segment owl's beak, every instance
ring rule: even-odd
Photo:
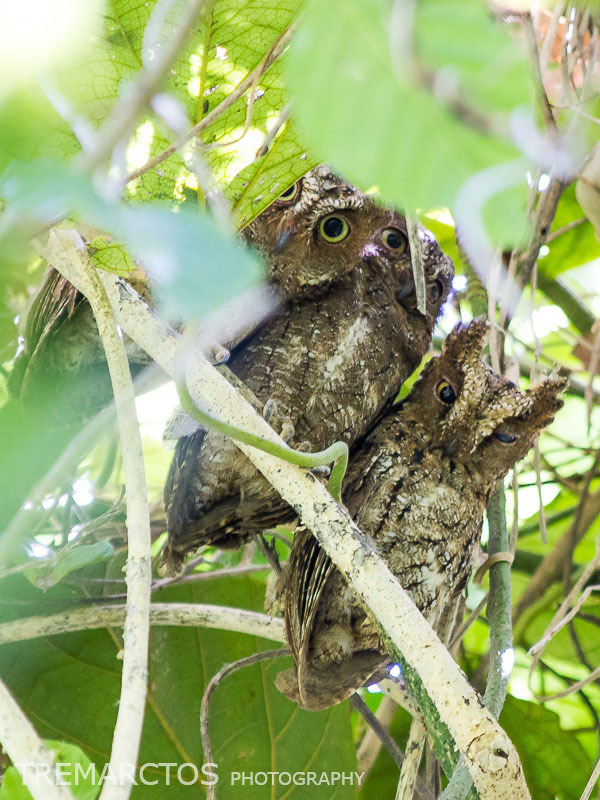
[[[444,448],[444,452],[445,456],[451,458],[456,455],[458,442],[457,438],[453,438]]]
[[[280,253],[289,243],[295,234],[297,229],[293,226],[284,230],[280,233],[276,241],[275,245],[273,249],[273,253],[276,254]]]
[[[406,298],[414,292],[414,282],[410,280],[405,283],[403,287],[402,287],[396,291],[396,298],[399,302]]]

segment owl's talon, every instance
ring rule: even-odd
[[[295,433],[295,429],[290,419],[286,418],[283,422],[281,426],[280,435],[283,440],[287,445],[292,440]]]
[[[227,363],[230,357],[230,351],[222,345],[217,344],[213,344],[210,349],[209,357],[213,364],[213,365],[217,366],[222,365]]]
[[[265,421],[269,423],[272,417],[277,411],[277,405],[276,401],[271,397],[264,405],[262,414]]]
[[[314,476],[324,476],[326,477],[330,475],[331,469],[328,465],[322,465],[311,468],[310,471]]]
[[[311,451],[312,447],[311,448],[311,443],[307,441],[304,441],[300,443],[296,449],[301,452],[303,452],[307,453]]]
[[[277,402],[271,397],[265,404],[263,408],[263,418],[270,424],[273,429],[277,431],[287,445],[293,439],[295,432],[294,426],[290,417],[279,413]]]

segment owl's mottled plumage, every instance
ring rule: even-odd
[[[427,290],[427,315],[417,311],[411,260],[405,218],[393,209],[384,207],[322,166],[307,175],[261,215],[261,224],[248,227],[247,240],[267,253],[273,280],[289,299],[280,312],[232,354],[228,366],[264,404],[273,400],[280,415],[290,419],[294,428],[293,446],[306,441],[314,452],[340,439],[353,444],[396,393],[404,379],[414,370],[429,345],[433,324],[450,289],[454,268],[429,232],[420,229]],[[176,570],[186,552],[201,545],[236,546],[256,532],[284,520],[292,512],[230,439],[202,430],[179,441],[165,491],[169,536],[164,562],[167,569]]]
[[[354,452],[343,499],[361,530],[370,536],[391,570],[434,628],[445,607],[466,586],[481,529],[484,510],[491,493],[512,466],[529,451],[540,430],[550,423],[563,402],[558,397],[565,381],[553,375],[523,393],[503,376],[493,372],[481,359],[488,326],[483,320],[477,320],[468,325],[459,324],[447,338],[440,356],[430,360],[407,398],[389,410]],[[282,583],[287,635],[297,666],[278,675],[277,686],[307,709],[323,709],[346,698],[389,661],[375,627],[356,595],[309,532],[302,528],[296,535]]]
[[[9,379],[9,390],[12,396],[35,408],[39,407],[62,423],[75,421],[90,417],[111,401],[113,396],[109,374],[104,352],[90,306],[84,296],[54,268],[49,267],[27,313],[23,349],[18,356]],[[150,358],[126,336],[124,340],[134,375],[150,363]],[[131,285],[147,299],[149,295],[148,283],[139,270],[130,279]]]

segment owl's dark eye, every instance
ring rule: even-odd
[[[510,444],[515,442],[518,438],[515,434],[511,434],[506,432],[500,432],[502,431],[494,433],[494,437],[500,442],[504,444]]]
[[[405,252],[408,246],[408,241],[406,236],[401,231],[396,228],[392,228],[391,227],[383,230],[381,234],[381,240],[386,247],[397,252]]]
[[[289,205],[296,201],[299,196],[301,189],[301,182],[297,181],[296,183],[289,187],[278,197],[277,202],[283,204]]]
[[[436,386],[436,394],[443,404],[452,405],[456,400],[456,394],[453,387],[448,380],[443,379]]]
[[[432,285],[431,294],[432,292],[432,297],[434,302],[438,300],[443,294],[444,290],[444,286],[441,280],[436,280]]]
[[[323,239],[329,243],[338,243],[344,240],[350,232],[350,228],[349,224],[344,217],[336,214],[331,214],[320,221],[319,226],[319,232]]]

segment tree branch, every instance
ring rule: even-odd
[[[408,682],[415,675],[425,688],[418,700],[430,699],[425,712],[440,717],[434,736],[445,738],[444,748],[451,751],[450,736],[464,758],[482,800],[524,800],[530,797],[516,750],[464,676],[456,663],[368,540],[357,527],[346,510],[335,502],[323,484],[308,471],[238,442],[240,448],[307,525],[337,567],[353,586],[385,633],[392,659],[405,663],[404,675]],[[173,376],[178,339],[121,278],[108,273],[100,273],[122,329]],[[275,442],[282,442],[266,422],[200,353],[188,367],[188,382],[192,396],[223,421]],[[73,283],[78,284],[78,272],[71,264],[87,257],[68,231],[55,231],[50,244],[43,253]]]
[[[59,270],[67,257],[79,289],[89,301],[106,354],[115,400],[125,479],[127,513],[128,553],[126,574],[127,588],[127,610],[124,632],[124,651],[121,694],[111,753],[110,766],[114,774],[126,776],[122,767],[137,763],[141,739],[146,697],[149,627],[150,585],[151,581],[150,520],[147,498],[143,452],[135,404],[135,395],[125,348],[117,328],[112,308],[103,285],[87,254],[84,243],[75,232],[52,230],[49,235],[49,246],[55,256],[51,261]],[[122,784],[110,782],[104,784],[100,796],[101,800],[127,800],[132,790],[132,780],[124,780]],[[63,246],[67,242],[81,254],[78,259],[69,258]]]
[[[185,626],[214,628],[249,634],[278,642],[285,642],[283,621],[279,618],[243,609],[203,604],[169,603],[155,603],[150,606],[150,624],[160,626]],[[126,616],[126,605],[107,604],[92,607],[80,608],[47,616],[36,616],[14,620],[0,625],[0,645],[34,638],[84,630],[123,626]]]
[[[57,785],[53,780],[55,759],[53,755],[45,746],[4,683],[0,679],[0,739],[4,749],[18,770],[25,785],[35,800],[73,800],[73,795],[66,787]],[[46,774],[44,768],[49,769]]]

